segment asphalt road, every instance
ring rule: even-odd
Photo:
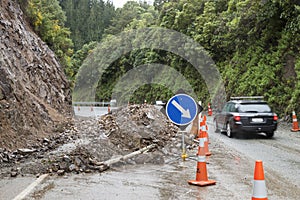
[[[108,113],[108,107],[103,107],[87,106],[73,106],[75,116],[86,117],[98,117]],[[114,106],[113,108],[109,108],[112,109],[116,109]]]
[[[255,160],[262,160],[269,174],[276,173],[283,180],[285,179],[293,185],[297,185],[300,189],[300,132],[291,132],[290,129],[292,127],[284,126],[280,126],[280,127],[275,134],[274,138],[270,139],[265,138],[264,134],[244,135],[239,135],[232,139],[228,138],[224,135],[216,134],[211,134],[212,138],[215,140],[225,144],[232,149],[240,154],[244,155],[250,159]]]
[[[223,134],[210,132],[211,139],[218,145],[225,145],[225,149],[235,152],[235,157],[237,161],[242,159],[251,162],[253,166],[255,160],[261,160],[263,161],[265,176],[268,192],[270,199],[299,199],[300,195],[300,132],[292,132],[289,130],[293,127],[282,122],[272,139],[268,139],[262,134],[257,134],[249,135],[243,134],[239,135],[234,138],[229,138]],[[213,131],[212,121],[210,121],[211,129]]]
[[[195,179],[196,169],[196,162],[194,156],[196,153],[197,149],[188,151],[189,159],[182,161],[180,157],[181,152],[178,152],[178,158],[170,158],[166,164],[162,165],[138,165],[116,166],[109,170],[101,174],[91,174],[69,175],[62,177],[48,177],[46,181],[37,188],[28,199],[120,199],[130,200],[135,199],[184,199],[207,200],[232,199],[232,200],[251,199],[253,186],[253,177],[255,160],[261,160],[263,161],[268,198],[272,200],[296,200],[300,198],[300,132],[290,132],[290,127],[280,126],[273,139],[267,139],[262,135],[240,135],[239,137],[231,139],[224,135],[219,133],[214,133],[211,118],[208,118],[210,147],[212,154],[207,161],[207,171],[209,179],[213,179],[217,181],[216,185],[204,187],[193,186],[188,184],[187,181]]]

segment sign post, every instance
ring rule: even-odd
[[[175,124],[181,127],[188,125],[194,120],[198,113],[198,106],[194,99],[188,95],[186,94],[178,94],[169,99],[169,100],[166,106],[166,113],[169,119]],[[186,150],[186,146],[184,140],[186,131],[182,130],[181,129],[182,135],[182,158],[184,162],[187,157]]]

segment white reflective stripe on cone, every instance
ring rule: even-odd
[[[205,143],[204,138],[200,138],[199,141],[199,147],[204,147],[204,141]]]
[[[266,186],[265,181],[263,180],[254,180],[253,194],[252,197],[257,198],[265,198],[267,197]]]
[[[295,118],[293,118],[293,122],[297,122],[297,119]]]
[[[206,156],[197,156],[197,161],[200,162],[206,162]]]

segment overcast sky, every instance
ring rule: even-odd
[[[118,8],[122,7],[127,1],[130,1],[128,0],[109,0],[112,1],[115,7]],[[149,3],[147,4],[153,4],[151,3],[155,0],[147,0],[145,1]],[[140,0],[136,0],[134,1],[138,1]]]

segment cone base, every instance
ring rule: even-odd
[[[292,132],[296,132],[300,131],[300,129],[291,129]]]
[[[192,185],[203,186],[213,185],[217,183],[216,182],[215,180],[199,181],[195,180],[191,180],[187,182]]]

